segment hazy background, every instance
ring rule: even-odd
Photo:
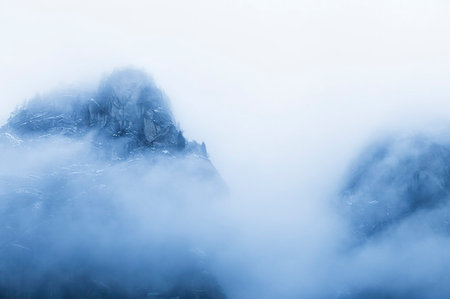
[[[393,130],[410,131],[444,127],[450,116],[450,2],[444,0],[334,1],[266,1],[262,0],[220,1],[0,1],[0,119],[3,124],[16,105],[38,93],[69,84],[92,85],[116,67],[131,65],[147,70],[171,100],[175,116],[188,138],[205,141],[213,162],[235,195],[225,210],[229,221],[240,227],[240,251],[230,253],[230,260],[245,259],[245,252],[251,257],[253,276],[261,286],[282,274],[290,278],[276,284],[279,289],[295,287],[310,272],[301,272],[299,277],[287,276],[324,253],[317,249],[325,248],[334,223],[320,200],[334,193],[349,163],[365,143],[379,133]],[[308,252],[304,260],[298,259],[298,247]],[[270,250],[254,252],[271,244]],[[268,260],[275,256],[283,256],[281,260]]]
[[[0,11],[0,119],[2,124],[16,105],[39,92],[44,92],[61,85],[93,82],[116,67],[131,65],[147,69],[171,99],[175,115],[189,138],[204,139],[214,162],[228,181],[236,170],[250,172],[255,181],[275,171],[281,179],[286,172],[297,171],[306,163],[315,164],[341,163],[334,158],[345,153],[375,128],[390,123],[417,123],[446,117],[450,111],[450,86],[448,82],[450,75],[450,3],[444,0],[334,1],[327,0],[303,1],[197,1],[9,1],[1,0]],[[298,171],[297,176],[311,176],[315,170],[308,167],[310,174]]]

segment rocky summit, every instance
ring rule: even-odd
[[[96,135],[93,140],[97,146],[108,151],[111,157],[124,158],[137,152],[153,151],[176,154],[185,153],[192,153],[207,158],[206,146],[193,141],[188,142],[176,124],[167,99],[164,94],[144,72],[136,69],[121,69],[114,72],[103,80],[95,91],[68,89],[33,98],[14,112],[2,130],[20,137],[41,137],[47,135],[63,135],[69,137],[79,137],[92,133]]]
[[[192,141],[187,141],[174,119],[167,99],[146,74],[136,69],[123,69],[114,72],[103,80],[95,90],[66,89],[35,97],[17,109],[0,131],[0,253],[0,298],[203,298],[226,298],[208,262],[208,252],[203,249],[199,236],[207,229],[211,205],[224,189],[223,182],[208,158],[205,145]]]

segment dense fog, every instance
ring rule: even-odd
[[[450,67],[449,52],[450,4],[444,0],[343,0],[273,0],[184,1],[28,0],[0,1],[0,297],[15,298],[319,298],[448,298],[448,275],[450,160]]]
[[[269,175],[265,184],[256,186],[244,173],[233,173],[241,185],[227,183],[210,161],[205,144],[186,139],[170,108],[168,99],[149,77],[137,68],[118,69],[102,79],[96,89],[66,89],[36,96],[17,108],[1,130],[1,246],[0,290],[4,297],[164,298],[291,298],[444,297],[448,292],[448,266],[449,224],[450,152],[449,141],[442,132],[423,132],[411,135],[399,132],[377,138],[364,147],[338,176],[324,172],[322,180],[308,186],[299,177],[294,185]]]

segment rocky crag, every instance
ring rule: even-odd
[[[59,134],[69,137],[80,137],[91,133],[96,135],[93,140],[99,148],[108,149],[102,145],[107,144],[111,157],[125,158],[138,152],[152,151],[176,154],[185,153],[193,153],[202,157],[207,158],[205,143],[199,144],[194,141],[188,142],[174,120],[168,101],[163,93],[144,72],[134,69],[122,69],[114,72],[101,82],[97,90],[92,92],[81,90],[70,89],[51,93],[44,96],[38,96],[30,100],[14,112],[1,131],[28,138]]]
[[[101,82],[96,91],[68,89],[33,98],[17,109],[1,129],[0,136],[0,254],[0,298],[203,298],[226,298],[210,268],[203,252],[193,236],[204,228],[202,217],[207,217],[209,203],[223,191],[223,183],[208,157],[204,143],[187,141],[174,119],[167,99],[146,74],[136,69],[123,69],[112,73]]]

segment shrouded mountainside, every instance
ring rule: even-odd
[[[355,231],[359,236],[368,237],[375,235],[399,224],[413,217],[425,217],[429,214],[433,214],[432,221],[423,221],[423,225],[433,224],[438,230],[448,230],[450,221],[448,202],[450,195],[450,145],[429,138],[416,136],[417,137],[390,139],[374,144],[362,155],[355,165],[343,193],[343,202],[345,209]]]
[[[427,136],[418,135],[406,137],[388,138],[370,145],[356,161],[340,197],[338,208],[348,221],[352,240],[349,255],[360,263],[355,271],[355,281],[360,277],[367,279],[364,283],[354,283],[340,298],[447,298],[450,291],[447,283],[449,278],[446,252],[450,234],[450,144],[444,140]],[[348,263],[353,263],[349,258]]]
[[[218,199],[225,191],[223,182],[208,158],[205,145],[186,140],[175,121],[166,98],[145,73],[134,69],[124,69],[113,73],[102,81],[96,91],[65,90],[34,98],[15,111],[0,131],[0,298],[226,298],[209,267],[208,258],[197,238],[208,224],[209,203]]]
[[[114,157],[124,158],[136,152],[151,151],[178,153],[194,153],[207,158],[206,148],[204,144],[199,145],[195,141],[187,142],[182,133],[177,127],[167,100],[163,94],[146,74],[136,69],[125,69],[114,72],[100,83],[98,90],[91,92],[83,90],[66,90],[54,92],[44,96],[39,96],[29,101],[21,107],[11,116],[3,130],[24,137],[38,137],[48,134],[52,135],[59,134],[70,137],[80,137],[90,133],[95,133],[94,143],[108,152]]]

